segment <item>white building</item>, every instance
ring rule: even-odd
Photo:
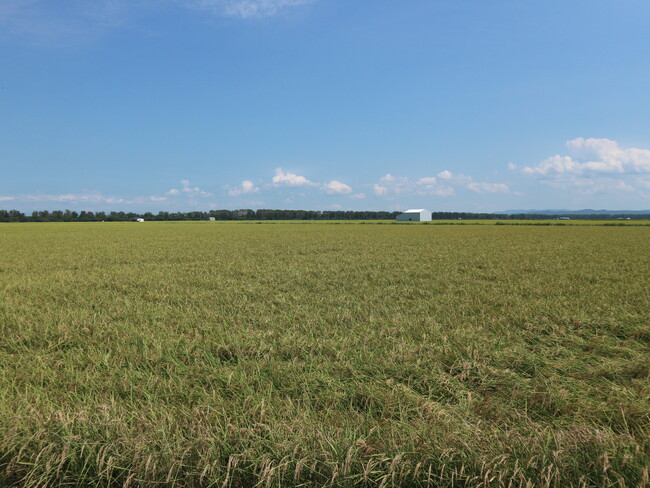
[[[138,218],[137,217],[136,222],[144,222],[146,221],[142,218]]]
[[[410,209],[400,214],[396,217],[396,221],[432,221],[432,213],[425,209]]]

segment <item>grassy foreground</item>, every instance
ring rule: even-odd
[[[647,486],[650,460],[650,227],[465,225],[261,225],[206,223],[7,224],[0,229],[0,485],[37,486],[377,486]]]

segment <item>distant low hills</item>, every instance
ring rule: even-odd
[[[539,215],[610,215],[614,216],[633,215],[650,215],[650,210],[616,210],[598,209],[600,210],[590,209],[573,210],[565,209],[552,209],[538,210],[534,209],[532,210],[508,210],[500,212],[495,212],[495,214],[513,215],[516,214]]]

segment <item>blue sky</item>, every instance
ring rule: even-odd
[[[516,0],[47,0],[0,0],[0,208],[98,210],[206,210],[214,208],[276,208],[396,210],[411,207],[465,211],[558,208],[649,209],[650,197],[650,3],[646,0],[571,0],[535,2]]]

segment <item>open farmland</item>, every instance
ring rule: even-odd
[[[650,457],[650,226],[381,225],[357,224],[148,223],[4,224],[0,234],[0,484],[27,486],[59,485],[206,486],[647,486]]]

